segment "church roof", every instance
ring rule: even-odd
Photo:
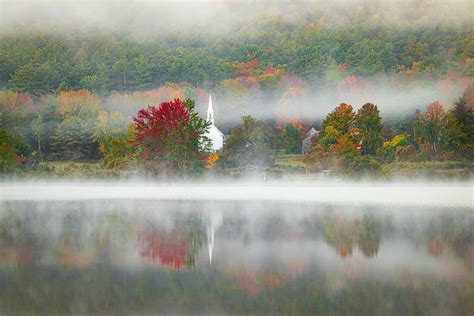
[[[318,132],[313,126],[307,133],[305,137],[304,136],[304,140],[308,140],[311,139],[318,134],[319,134],[319,130]]]

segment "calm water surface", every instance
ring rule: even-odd
[[[41,314],[134,315],[143,314],[240,314],[405,315],[474,315],[474,217],[471,209],[341,206],[307,203],[172,201],[103,200],[99,201],[0,201],[0,315]]]

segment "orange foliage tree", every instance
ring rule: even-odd
[[[91,92],[85,89],[77,91],[61,92],[56,99],[57,103],[56,111],[61,120],[55,131],[54,140],[54,144],[55,152],[59,154],[61,159],[94,159],[98,157],[98,149],[93,139],[93,135],[96,129],[97,117],[99,111],[102,106],[100,98],[91,94]]]
[[[214,152],[208,155],[207,159],[205,168],[208,169],[213,169],[215,166],[219,158],[219,155],[216,153]]]
[[[421,146],[421,148],[426,148],[428,157],[432,160],[437,160],[439,156],[441,138],[446,125],[445,112],[442,105],[437,101],[427,106],[425,113],[423,115],[419,115],[416,120],[413,127],[416,139]]]

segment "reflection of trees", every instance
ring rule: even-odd
[[[96,217],[94,213],[84,211],[81,204],[48,203],[49,211],[38,212],[35,208],[42,208],[41,204],[37,205],[21,202],[23,203],[13,203],[7,207],[5,211],[0,211],[0,263],[5,262],[9,264],[25,264],[33,260],[40,260],[53,255],[61,266],[83,267],[90,264],[107,249],[125,241],[127,237],[127,218],[116,212],[101,214]]]
[[[427,253],[436,258],[441,257],[449,248],[455,254],[463,260],[465,267],[469,270],[474,270],[474,219],[471,217],[458,216],[457,217],[447,216],[443,216],[439,218],[432,219],[427,227],[423,236],[421,236],[425,243]]]
[[[266,268],[248,269],[231,269],[224,271],[224,274],[232,279],[234,287],[241,291],[251,295],[252,296],[256,296],[263,291],[270,291],[273,289],[282,288],[289,282],[295,278],[286,268],[283,267],[274,269]]]
[[[354,227],[355,222],[351,220],[346,219],[332,216],[328,216],[323,219],[322,224],[322,232],[325,239],[327,243],[335,249],[341,258],[345,258],[352,255],[354,245],[356,241],[356,236],[355,232]]]
[[[126,214],[119,212],[112,212],[108,213],[99,215],[97,221],[97,239],[98,247],[102,250],[113,248],[119,248],[128,241],[132,232],[131,231],[132,226],[131,223],[130,218],[128,218]]]
[[[449,244],[454,250],[455,254],[462,258],[465,267],[470,271],[474,271],[474,219],[469,219],[460,231],[454,227],[452,227],[453,231],[459,231],[457,234],[452,234],[455,236]]]
[[[452,221],[442,217],[440,218],[435,218],[430,221],[427,226],[422,237],[425,241],[426,246],[426,250],[428,254],[435,258],[439,257],[443,255],[445,251],[447,243],[453,240],[454,235],[452,234],[456,232],[451,231]]]
[[[362,225],[360,227],[358,235],[358,247],[366,257],[374,257],[378,253],[381,237],[381,222],[379,221],[372,215],[365,214],[362,221]]]
[[[155,261],[158,260],[164,266],[179,269],[183,267],[186,263],[186,259],[188,256],[188,249],[187,242],[178,235],[171,232],[170,233],[156,228],[148,228],[138,232],[139,255],[151,261]]]
[[[445,280],[424,275],[410,275],[408,280],[401,282],[392,282],[384,278],[356,278],[343,283],[334,294],[333,286],[326,273],[312,270],[297,278],[288,278],[283,270],[266,269],[258,271],[234,268],[231,272],[218,270],[187,273],[164,273],[151,269],[132,271],[111,268],[106,265],[91,266],[85,269],[61,269],[41,265],[32,267],[15,269],[3,275],[0,284],[0,309],[4,315],[73,315],[84,314],[89,315],[212,314],[218,305],[220,314],[289,315],[431,315],[435,310],[447,315],[472,315],[474,286],[473,278],[464,278],[456,280]]]
[[[372,215],[370,214],[365,214],[362,220],[358,218],[353,219],[330,215],[325,216],[322,220],[321,225],[321,229],[326,242],[336,250],[339,256],[343,259],[352,255],[354,246],[357,246],[366,257],[372,257],[376,255],[378,251],[381,237],[381,222]]]
[[[90,265],[100,254],[97,236],[96,226],[86,220],[87,218],[84,213],[79,211],[66,214],[62,221],[62,230],[56,245],[56,254],[58,262],[61,266],[80,267],[84,267]]]
[[[163,266],[175,269],[180,269],[184,267],[193,267],[195,264],[195,258],[198,252],[204,244],[206,236],[204,227],[200,218],[193,216],[187,218],[180,215],[175,215],[173,229],[168,230],[157,225],[148,225],[138,231],[137,237],[139,253],[141,257],[145,258],[150,261],[157,261]]]
[[[40,236],[36,235],[32,227],[33,226],[32,222],[34,218],[33,214],[29,212],[11,210],[7,210],[6,212],[0,215],[0,264],[3,262],[14,265],[17,264],[23,265],[29,263],[32,259],[34,250],[41,246],[41,240]]]
[[[393,279],[383,277],[340,277],[330,269],[300,262],[292,256],[285,257],[288,262],[280,267],[271,256],[264,263],[259,259],[257,266],[251,264],[255,259],[221,261],[215,269],[198,269],[185,273],[167,273],[160,270],[137,267],[130,269],[120,263],[105,260],[98,264],[87,264],[95,257],[87,257],[111,248],[128,256],[126,247],[121,248],[135,231],[131,229],[129,219],[111,214],[109,206],[99,215],[49,204],[50,213],[37,213],[25,211],[25,207],[18,207],[11,212],[0,210],[0,310],[6,315],[25,314],[150,314],[152,310],[165,314],[204,314],[217,306],[221,313],[261,314],[420,315],[441,311],[451,315],[471,315],[473,310],[474,280],[469,273],[474,270],[474,220],[468,216],[450,215],[440,219],[430,214],[430,218],[393,225],[394,237],[404,236],[411,242],[432,248],[429,252],[434,256],[456,254],[469,270],[458,277],[434,275],[406,268],[407,273]],[[196,215],[171,215],[171,224],[165,227],[162,214],[144,217],[148,224],[141,224],[139,232],[151,233],[151,242],[161,243],[165,250],[155,252],[155,261],[171,268],[176,261],[179,267],[192,266],[193,259],[206,241],[205,220]],[[347,257],[357,248],[366,256],[377,255],[382,232],[380,218],[372,215],[350,218],[335,212],[322,218],[318,215],[310,218],[308,222],[319,226],[308,226],[308,231],[317,231],[320,227],[326,241],[343,256]],[[231,239],[236,240],[247,230],[253,232],[249,219],[232,214],[235,218],[226,229]],[[292,236],[292,222],[288,219],[283,235],[276,229],[266,231],[269,237]],[[281,219],[271,221],[273,228],[285,228]],[[62,256],[62,261],[49,261],[51,254]],[[80,269],[62,269],[59,264],[69,264]],[[183,259],[173,261],[183,250],[187,251]],[[11,260],[4,255],[15,250],[15,259]],[[388,235],[390,227],[384,221],[383,233]],[[130,218],[140,218],[140,213],[131,213]],[[44,261],[34,260],[40,252]],[[234,223],[240,223],[239,229],[232,230]],[[179,307],[171,303],[179,297]],[[160,262],[159,254],[163,254],[164,264]],[[10,267],[1,266],[8,260]],[[435,224],[429,221],[435,217]]]
[[[467,246],[465,250],[463,259],[465,267],[469,270],[472,271],[474,271],[474,241],[470,241],[472,242]]]
[[[428,241],[426,246],[427,250],[428,253],[433,257],[439,257],[443,255],[445,249],[445,245],[443,241],[438,239],[432,239]]]
[[[223,217],[223,221],[222,225],[219,230],[221,236],[225,238],[238,238],[244,234],[248,228],[249,223],[248,222],[248,218],[243,217],[242,214],[237,212],[227,213],[225,217]]]
[[[288,224],[283,217],[279,214],[272,214],[264,218],[262,225],[262,233],[261,231],[262,237],[266,240],[272,240],[280,238],[287,237],[290,232],[290,228]]]

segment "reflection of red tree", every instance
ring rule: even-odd
[[[172,234],[155,230],[146,230],[138,233],[139,255],[153,262],[157,260],[165,267],[170,267],[174,269],[180,269],[185,265],[188,252],[187,242],[178,238]]]

